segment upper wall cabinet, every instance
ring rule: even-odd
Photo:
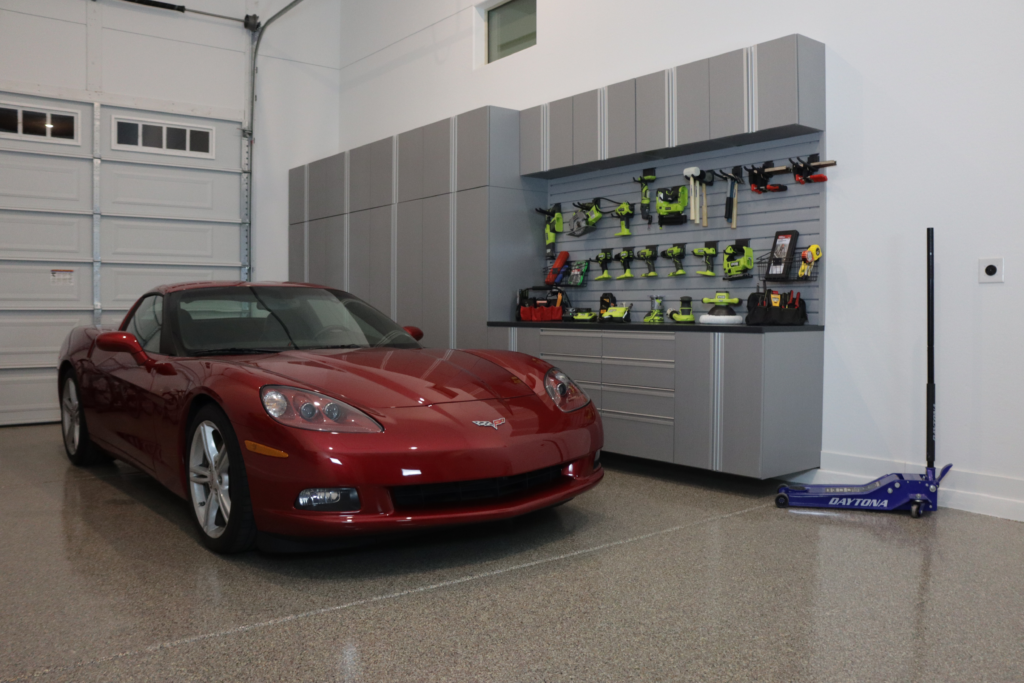
[[[305,186],[306,166],[304,165],[289,170],[288,178],[289,216],[289,224],[294,225],[305,221],[305,206],[306,190]]]
[[[711,58],[709,64],[710,139],[725,138],[749,132],[748,123],[746,75],[746,50],[741,49]]]
[[[632,154],[637,151],[636,142],[636,79],[631,79],[626,81],[608,86],[606,96],[607,158],[612,158]]]
[[[460,191],[486,186],[520,187],[524,184],[520,176],[519,148],[520,144],[520,112],[504,108],[488,106],[459,115],[456,122],[457,139],[456,146],[456,190]]]
[[[817,131],[825,130],[825,45],[801,35],[791,35],[786,37],[756,45],[757,102],[756,117],[756,128],[759,132],[796,126]]]
[[[404,202],[451,192],[451,133],[452,123],[450,118],[398,135],[398,202]]]
[[[546,134],[544,122],[547,111],[547,104],[537,106],[521,111],[519,120],[520,130],[520,174],[525,175],[536,174],[546,170],[546,160],[545,156],[546,144]]]
[[[705,142],[711,139],[710,120],[710,60],[705,59],[675,68],[675,135],[674,146]]]
[[[569,97],[552,102],[548,106],[548,169],[557,169],[573,166],[573,150],[574,142],[573,131],[574,115],[573,108],[574,104],[573,98]]]
[[[666,114],[667,110],[666,100],[668,92],[668,75],[666,70],[636,78],[636,112],[635,116],[636,134],[636,152],[648,152],[670,147]]]
[[[346,154],[345,152],[310,163],[308,167],[309,197],[309,220],[315,220],[340,215],[346,213],[346,201],[345,162]]]
[[[603,132],[602,130],[603,118],[601,110],[602,101],[601,92],[596,89],[588,92],[577,95],[572,98],[572,110],[573,114],[572,125],[573,152],[572,159],[573,165],[589,163],[599,160],[602,156],[601,152]]]
[[[387,205],[392,203],[393,193],[393,170],[394,138],[389,137],[379,141],[353,149],[349,153],[349,189],[350,193],[349,204],[349,212],[355,212]]]

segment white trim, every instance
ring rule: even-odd
[[[115,115],[110,118],[111,133],[110,146],[112,150],[204,159],[216,159],[216,129],[212,127],[156,120],[137,117]],[[139,145],[126,145],[117,143],[117,126],[119,122],[162,126],[162,148],[148,147],[142,145],[142,133],[140,129],[138,138]],[[191,141],[191,132],[195,130],[206,132],[210,135],[210,152],[207,153],[166,149],[166,136],[168,126],[188,130],[189,145]]]
[[[19,133],[0,132],[0,138],[31,142],[40,142],[64,145],[81,146],[81,127],[82,111],[65,109],[6,100],[0,100],[0,107],[17,109],[17,125]],[[47,114],[47,135],[43,136],[32,135],[23,133],[23,112],[26,109],[33,112],[43,113]],[[74,120],[74,138],[72,139],[50,137],[51,119],[51,114],[70,115]]]

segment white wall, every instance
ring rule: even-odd
[[[937,309],[938,460],[955,464],[940,501],[950,506],[1024,520],[1024,449],[1018,432],[1024,382],[1024,318],[1012,304],[1024,295],[1024,231],[1016,204],[1015,163],[1024,153],[1020,120],[1024,94],[1016,75],[1022,63],[1018,44],[1024,4],[1014,0],[943,4],[924,0],[812,3],[782,0],[766,5],[682,2],[675,0],[539,0],[538,46],[474,70],[471,0],[352,0],[343,4],[339,148],[346,149],[487,104],[522,108],[793,33],[801,33],[827,44],[828,154],[839,162],[828,185],[827,313],[823,469],[805,480],[863,481],[889,471],[919,470],[924,461],[925,308],[924,227],[937,228]],[[979,285],[976,260],[992,255],[1006,258],[1007,283]]]
[[[241,121],[247,102],[251,34],[238,23],[107,0],[0,0],[0,89]],[[260,50],[253,175],[254,206],[252,236],[255,279],[287,279],[287,169],[337,151],[341,4],[335,0],[307,0],[277,21],[267,32]],[[234,17],[257,14],[265,21],[287,4],[288,0],[182,0],[187,7]]]

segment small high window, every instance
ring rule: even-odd
[[[73,112],[64,112],[4,103],[0,103],[0,136],[42,140],[54,142],[78,143],[78,114]]]
[[[214,129],[197,128],[168,123],[124,119],[117,117],[113,119],[113,148],[119,150],[161,153],[182,156],[191,156],[207,158],[214,158],[213,144],[214,136]]]
[[[487,62],[493,62],[536,44],[536,0],[512,0],[487,11]]]

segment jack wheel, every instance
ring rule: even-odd
[[[920,518],[922,515],[922,506],[920,502],[916,502],[912,504],[910,512],[912,518]]]
[[[775,503],[778,508],[783,508],[788,507],[789,503],[788,495],[784,494],[781,494],[775,497]]]

